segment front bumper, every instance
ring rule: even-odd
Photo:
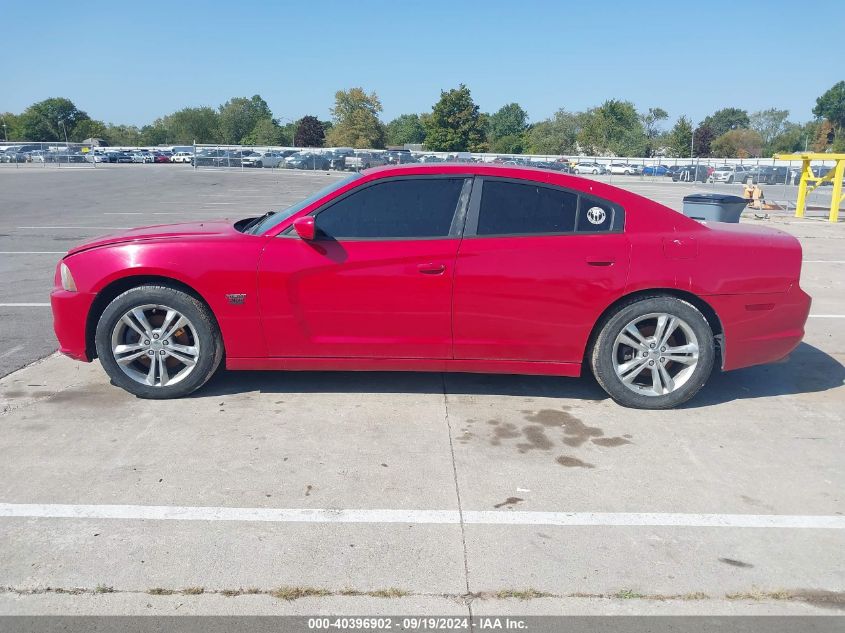
[[[811,299],[795,282],[786,293],[730,295],[722,295],[705,297],[720,317],[724,331],[724,346],[722,360],[723,370],[730,370],[779,361],[790,354],[800,343],[804,335],[804,327],[810,311]]]
[[[91,362],[91,357],[87,349],[86,332],[87,318],[95,296],[94,294],[80,292],[69,292],[57,287],[51,293],[51,302],[54,330],[59,343],[59,352],[79,361]]]

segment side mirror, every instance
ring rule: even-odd
[[[307,241],[313,241],[316,236],[316,231],[315,220],[313,216],[306,216],[296,219],[293,223],[294,229],[300,238]]]

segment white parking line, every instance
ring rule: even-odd
[[[456,510],[345,509],[294,509],[169,506],[111,505],[21,504],[1,503],[0,517],[10,518],[155,520],[164,521],[230,521],[287,523],[460,524],[462,515]],[[529,511],[463,511],[463,523],[482,525],[520,525],[658,527],[800,529],[845,529],[845,516],[657,513],[533,512]]]
[[[845,260],[803,260],[803,263],[824,263],[837,264],[841,264],[845,263]]]
[[[24,349],[24,345],[19,345],[8,350],[1,354],[0,355],[0,359],[2,359],[12,355]]]
[[[840,315],[818,314],[812,314],[808,316],[810,317],[808,318],[845,318],[845,315]]]
[[[66,251],[0,251],[0,255],[22,255],[45,254],[66,254]]]

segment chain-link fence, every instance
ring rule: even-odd
[[[49,142],[20,142],[0,144],[0,166],[28,167],[94,167],[97,160],[96,148],[79,143]]]
[[[788,208],[795,203],[801,167],[798,163],[767,158],[738,159],[721,158],[613,157],[577,155],[519,155],[465,152],[433,152],[421,150],[397,150],[334,148],[310,148],[208,144],[143,147],[100,147],[77,143],[41,142],[13,142],[0,145],[0,167],[94,167],[117,164],[183,163],[197,169],[255,170],[354,171],[391,164],[457,162],[529,166],[600,179],[623,186],[629,181],[696,183],[699,188],[738,192],[747,184],[765,187],[765,198]],[[821,188],[809,194],[808,203],[826,205],[827,191]],[[823,176],[834,164],[823,161],[813,165],[814,174]]]

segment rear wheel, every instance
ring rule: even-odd
[[[657,296],[634,300],[621,306],[605,320],[593,345],[590,361],[593,372],[598,382],[613,399],[624,406],[645,409],[668,409],[688,401],[703,387],[711,373],[715,355],[715,347],[713,333],[707,321],[700,311],[690,303],[674,297]]]
[[[97,353],[105,370],[114,384],[142,398],[162,399],[186,396],[206,383],[220,363],[224,351],[219,330],[209,309],[204,304],[185,292],[164,286],[145,285],[131,289],[118,296],[107,306],[98,323],[95,338]]]

